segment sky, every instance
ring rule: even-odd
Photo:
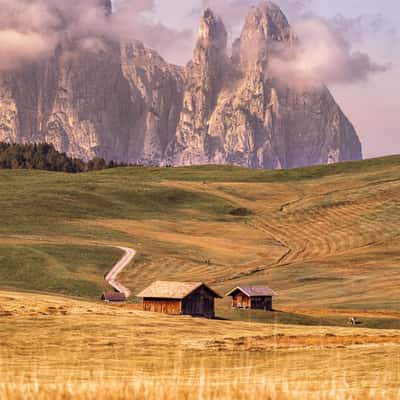
[[[301,14],[312,14],[330,20],[334,18],[343,17],[354,31],[351,41],[352,51],[356,52],[360,51],[365,53],[376,63],[387,66],[384,71],[370,74],[365,80],[342,82],[333,82],[328,84],[337,101],[356,128],[363,145],[363,153],[365,158],[394,154],[400,154],[400,0],[277,0],[292,23],[298,17],[299,7],[295,7],[301,4]],[[207,0],[156,0],[156,18],[162,23],[175,29],[197,29],[199,10],[203,8]],[[234,36],[239,33],[240,22],[236,21],[229,26],[230,35]],[[239,12],[252,0],[231,0],[235,2]],[[218,8],[219,4],[230,0],[208,0],[209,6]],[[243,20],[246,12],[243,11]],[[231,4],[231,8],[236,5]]]

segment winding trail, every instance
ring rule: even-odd
[[[116,263],[108,274],[104,278],[107,283],[118,292],[124,294],[127,298],[131,296],[131,291],[119,282],[117,280],[118,275],[120,274],[125,267],[129,265],[136,255],[136,250],[131,248],[123,247],[115,247],[125,252],[124,256]]]

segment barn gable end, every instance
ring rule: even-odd
[[[181,314],[185,315],[200,316],[208,318],[215,318],[215,298],[222,297],[206,285],[200,282],[176,282],[156,281],[136,296],[143,299],[143,309],[146,311],[158,312],[177,315]]]
[[[183,299],[182,304],[182,312],[184,315],[203,316],[209,318],[215,318],[215,293],[206,286],[202,285],[189,295]]]
[[[276,294],[274,291],[267,287],[255,286],[253,287],[237,287],[230,291],[227,295],[232,297],[232,307],[239,309],[255,309],[259,310],[272,311],[272,299]]]

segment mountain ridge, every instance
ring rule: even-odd
[[[249,11],[240,39],[235,42],[231,58],[227,54],[227,32],[222,20],[208,8],[201,19],[198,40],[191,60],[186,67],[179,67],[168,63],[154,51],[146,48],[141,42],[123,43],[107,41],[104,48],[96,52],[75,50],[74,43],[66,43],[49,59],[33,65],[27,65],[19,71],[0,75],[0,141],[19,142],[50,142],[61,152],[86,160],[96,157],[122,162],[157,165],[230,164],[255,168],[289,168],[351,160],[362,159],[361,143],[353,127],[325,86],[303,90],[294,88],[272,75],[268,69],[268,61],[277,44],[291,47],[294,35],[287,19],[280,9],[271,2],[263,2]],[[109,14],[109,0],[102,0]]]

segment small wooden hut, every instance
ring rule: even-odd
[[[156,281],[136,296],[143,299],[143,307],[144,311],[158,312],[163,313],[177,315],[188,315],[209,318],[211,319],[215,317],[215,298],[221,298],[220,295],[203,283],[199,282],[178,282]]]
[[[112,303],[122,303],[126,301],[126,297],[124,293],[115,292],[109,291],[111,292],[104,292],[102,295],[101,300],[105,302]]]
[[[272,310],[272,300],[276,293],[271,289],[267,287],[259,286],[254,286],[250,287],[237,287],[230,291],[226,296],[232,296],[232,307],[239,309],[252,309],[270,311]]]

